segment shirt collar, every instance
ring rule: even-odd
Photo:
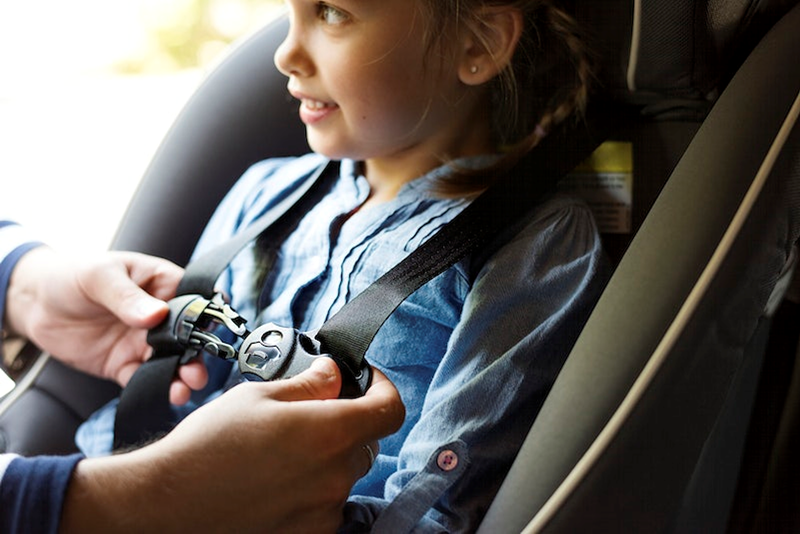
[[[500,156],[496,154],[485,154],[461,158],[443,164],[422,176],[403,185],[398,193],[397,198],[401,199],[409,194],[417,197],[421,194],[427,197],[434,183],[443,177],[454,172],[455,167],[474,169],[492,165]],[[358,161],[346,159],[341,161],[340,172],[342,178],[346,178],[355,184],[361,194],[366,187],[366,193],[369,193],[369,185],[362,171],[362,166]]]

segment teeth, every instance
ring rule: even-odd
[[[303,102],[304,106],[312,110],[321,110],[325,108],[329,107],[329,105],[325,103],[320,101],[310,100],[304,100]]]

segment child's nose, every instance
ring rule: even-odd
[[[295,76],[306,77],[313,74],[313,64],[303,44],[302,36],[297,33],[294,29],[290,28],[289,32],[286,38],[277,49],[274,55],[274,62],[279,71],[287,76]]]

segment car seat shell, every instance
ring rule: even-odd
[[[734,146],[715,142],[691,144],[657,202],[655,198],[713,102],[720,80],[726,80],[751,21],[772,20],[764,13],[783,12],[798,2],[682,1],[676,5],[650,0],[616,0],[605,2],[572,2],[580,19],[613,21],[596,29],[603,41],[602,54],[610,58],[600,75],[611,96],[643,110],[646,124],[626,134],[637,139],[637,168],[651,167],[658,179],[637,185],[636,225],[643,223],[531,431],[531,437],[481,528],[486,532],[519,532],[543,509],[529,530],[557,532],[610,529],[665,530],[695,524],[686,490],[704,486],[695,480],[696,459],[710,455],[709,436],[721,426],[720,406],[736,387],[752,396],[752,385],[738,382],[734,373],[756,371],[765,325],[760,310],[782,265],[779,251],[791,241],[798,218],[784,205],[797,197],[796,132],[785,138],[794,151],[783,151],[756,206],[765,227],[748,221],[732,255],[725,256],[707,291],[714,298],[699,304],[665,355],[710,348],[694,341],[717,329],[694,321],[709,319],[716,325],[717,305],[743,287],[738,266],[749,262],[746,238],[758,243],[766,227],[775,239],[764,254],[770,261],[755,273],[762,282],[748,305],[753,314],[744,328],[732,330],[756,354],[750,360],[742,348],[726,358],[664,359],[619,428],[594,456],[599,460],[555,506],[551,499],[620,406],[639,377],[706,266],[777,136],[755,134],[786,121],[798,73],[783,71],[797,45],[791,30],[781,33],[782,44],[767,39],[743,85],[736,84],[736,105],[722,97],[696,138],[715,137],[712,132],[737,133]],[[112,246],[159,255],[185,265],[202,228],[221,198],[248,165],[265,157],[297,154],[307,149],[303,130],[284,88],[285,80],[264,66],[287,26],[282,19],[240,45],[211,75],[187,105],[159,149],[126,214]],[[74,445],[50,435],[32,435],[43,420],[29,416],[56,403],[64,416],[49,416],[73,430],[88,410],[116,394],[117,389],[79,375],[53,360],[42,360],[25,382],[31,389],[17,392],[0,404],[0,432],[6,435],[7,450],[30,454],[69,452]],[[695,47],[674,52],[673,41],[649,42],[650,28],[665,24],[667,29],[679,28]],[[666,461],[652,470],[635,468],[655,458]],[[634,40],[618,29],[639,24]],[[680,432],[654,432],[653,421]],[[798,28],[796,7],[789,19],[790,28]],[[673,410],[667,412],[662,400],[674,398]],[[653,306],[659,313],[648,316],[639,312]],[[685,391],[699,391],[703,397],[684,397]],[[707,388],[706,376],[722,377]],[[792,179],[772,181],[780,172]],[[591,399],[575,395],[576,391],[591,393]],[[619,255],[629,246],[626,240],[619,245]],[[748,410],[746,401],[733,414]],[[727,180],[742,173],[743,182]],[[99,391],[87,401],[86,390]],[[665,146],[655,149],[645,146],[651,142]]]

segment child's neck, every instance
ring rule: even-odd
[[[424,175],[441,164],[441,161],[431,158],[427,161],[411,164],[407,161],[402,161],[393,158],[389,159],[371,159],[363,162],[363,171],[371,189],[370,197],[366,204],[377,204],[394,199],[404,184]]]
[[[443,135],[444,141],[438,140],[418,146],[414,146],[386,157],[378,157],[365,160],[363,164],[363,171],[371,188],[371,195],[366,204],[376,204],[394,199],[404,184],[414,180],[441,166],[447,160],[490,153],[493,151],[489,131],[490,129],[484,112],[476,112],[473,116],[460,117],[456,135]]]

